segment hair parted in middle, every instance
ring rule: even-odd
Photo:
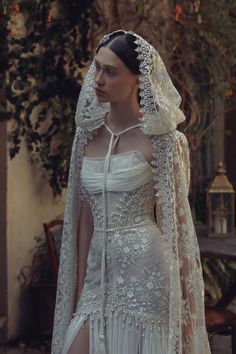
[[[107,40],[104,41],[99,44],[96,50],[96,53],[98,53],[101,47],[106,47],[110,49],[113,53],[117,55],[120,59],[130,71],[132,74],[136,75],[140,75],[140,72],[139,67],[140,63],[137,57],[138,57],[138,53],[136,51],[137,46],[135,43],[135,36],[129,33],[127,33],[123,31],[116,31],[115,33],[109,36]]]

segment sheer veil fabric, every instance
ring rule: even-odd
[[[184,135],[176,130],[177,125],[185,119],[183,112],[179,108],[181,98],[174,86],[158,53],[148,42],[133,32],[128,32],[135,36],[136,49],[140,63],[140,110],[142,114],[140,121],[142,131],[150,137],[153,147],[152,171],[154,176],[156,196],[156,208],[157,224],[161,231],[165,257],[168,264],[168,276],[169,282],[166,289],[169,294],[168,303],[168,333],[166,354],[209,354],[210,352],[205,326],[204,307],[204,287],[198,246],[188,200],[189,178],[190,173],[188,144]],[[77,127],[72,148],[62,243],[60,259],[56,304],[52,345],[52,354],[61,354],[66,331],[72,318],[75,307],[75,301],[77,281],[77,230],[80,211],[81,193],[80,173],[84,152],[84,147],[104,123],[106,113],[109,111],[109,103],[101,103],[97,100],[94,90],[94,78],[95,66],[93,61],[86,76],[78,101],[75,120]],[[102,41],[106,41],[114,32],[103,37]]]

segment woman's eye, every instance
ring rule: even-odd
[[[102,72],[110,76],[113,76],[115,73],[113,69],[111,68],[106,68],[102,69],[100,65],[96,64],[95,65],[95,72],[97,73],[102,70]]]
[[[106,72],[108,75],[113,75],[114,73],[114,71],[112,69],[108,68],[107,67]]]

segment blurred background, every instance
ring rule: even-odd
[[[236,184],[236,1],[214,0],[203,1],[137,0],[32,0],[6,1],[2,0],[0,6],[0,229],[0,341],[3,352],[13,353],[13,345],[21,352],[36,353],[36,349],[49,353],[55,296],[58,254],[67,182],[70,152],[74,131],[74,117],[77,100],[86,70],[94,54],[96,46],[102,35],[116,29],[133,30],[149,41],[159,52],[173,81],[182,97],[182,108],[188,119],[178,128],[184,131],[189,141],[191,160],[191,179],[190,202],[197,233],[203,237],[203,249],[209,239],[217,239],[214,247],[218,249],[234,237],[234,226],[235,202],[233,196]],[[206,306],[214,306],[235,281],[236,260],[236,244],[233,239],[230,248],[235,254],[210,257],[208,252],[201,251],[206,289]],[[221,228],[211,237],[209,209],[207,194],[214,177],[220,161],[222,170],[217,174],[227,176],[230,183],[232,199],[228,206],[233,228],[229,233],[221,222]],[[223,336],[212,344],[215,353],[231,354],[231,335],[225,340]],[[229,193],[221,187],[218,193]],[[223,335],[231,334],[231,327]]]

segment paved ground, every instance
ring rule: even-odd
[[[231,354],[230,336],[215,336],[214,341],[212,341],[212,354]],[[34,349],[26,347],[24,348],[9,348],[11,347],[6,348],[0,347],[0,354],[50,354],[50,353],[46,348],[41,350]]]
[[[35,349],[29,348],[25,349],[9,348],[0,348],[0,354],[50,354],[50,352],[46,351],[40,351]]]
[[[14,344],[16,345],[12,344],[4,347],[0,345],[0,354],[50,354],[50,342],[48,341],[43,342],[39,341],[38,341],[27,342],[29,343],[21,342]]]
[[[213,354],[232,354],[231,347],[230,336],[215,336],[214,341],[213,339],[211,345],[212,353]]]

